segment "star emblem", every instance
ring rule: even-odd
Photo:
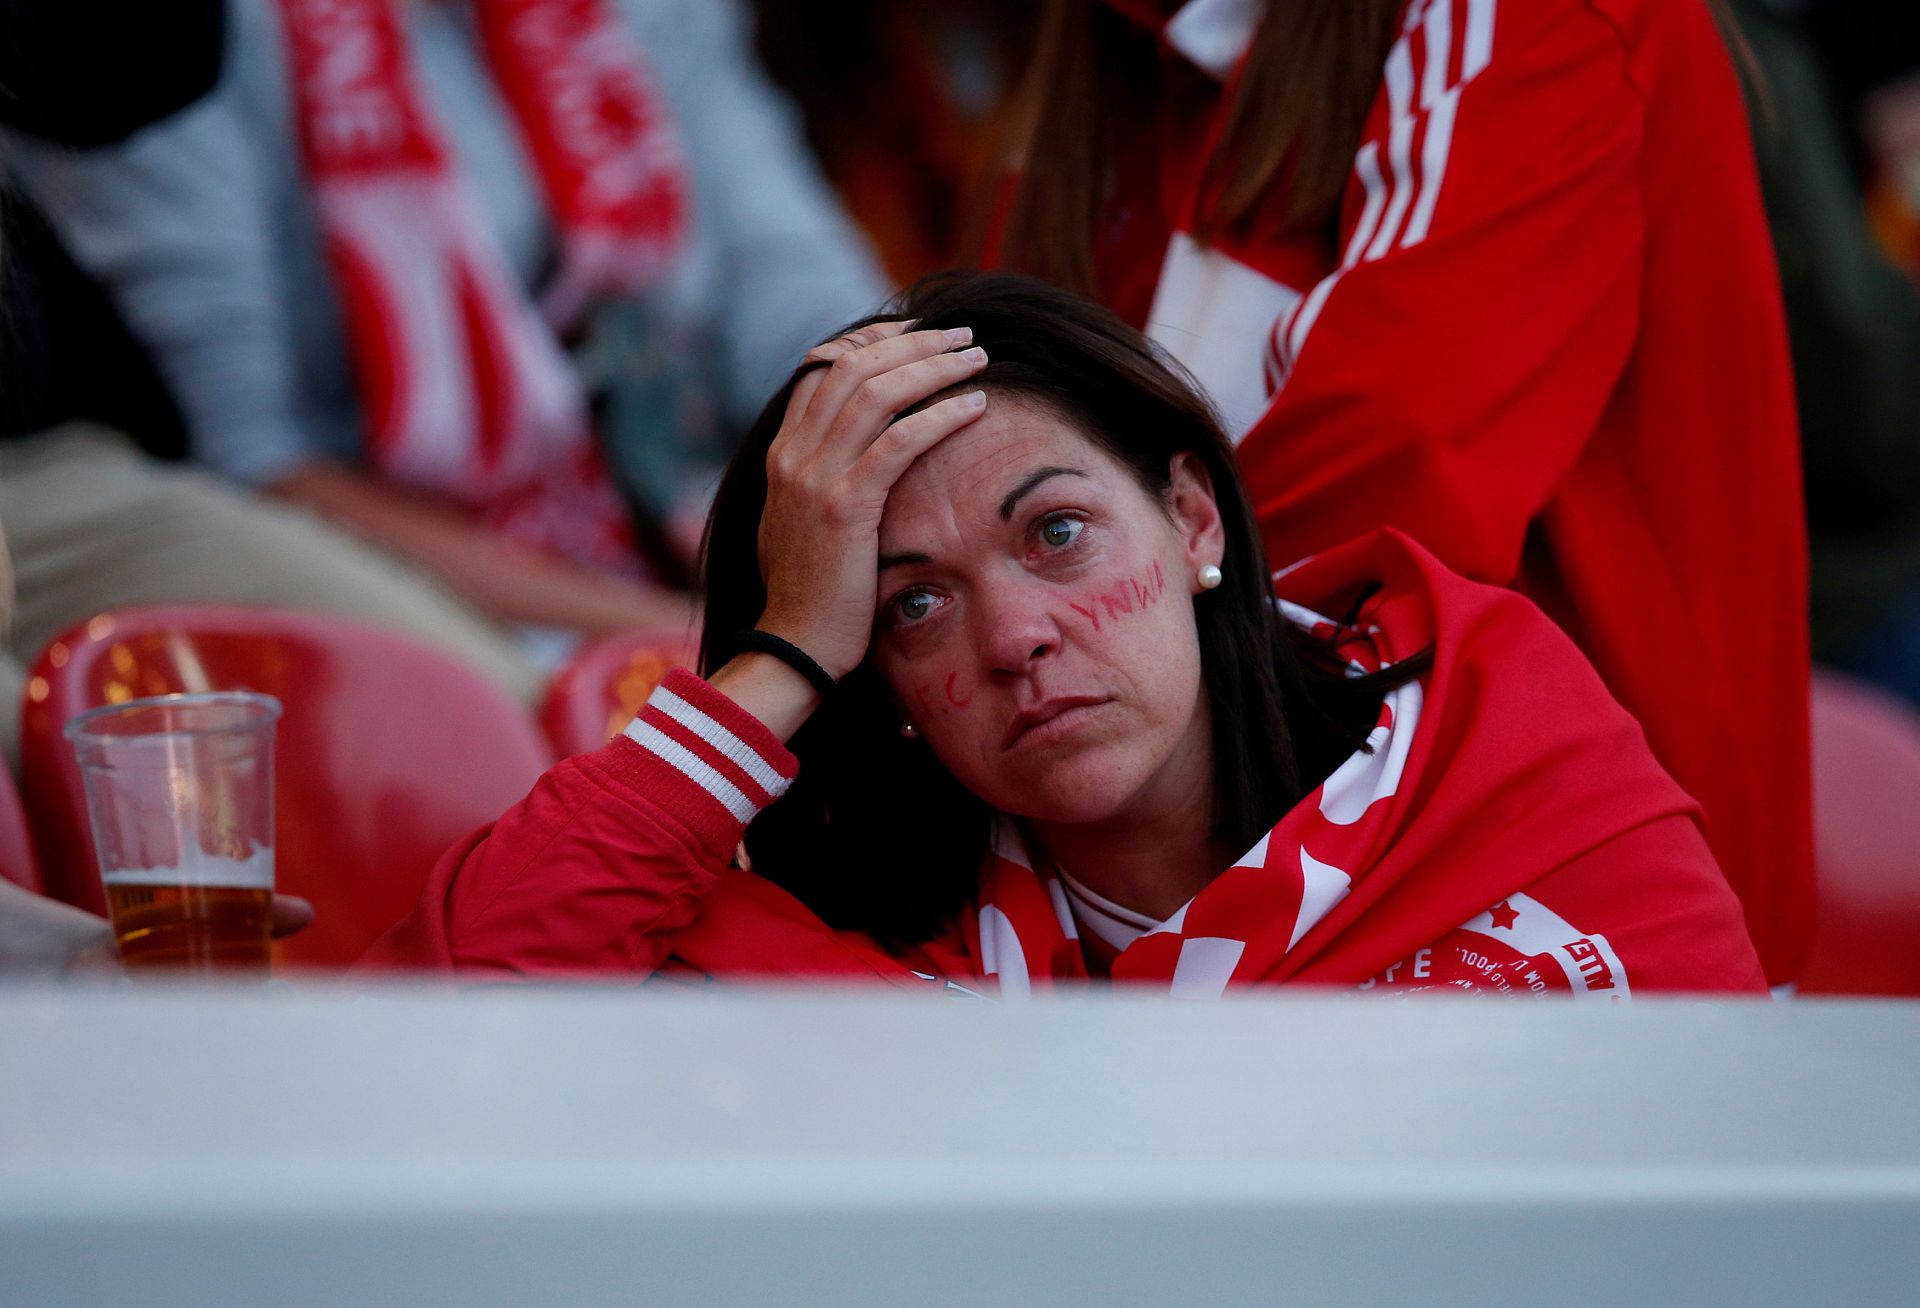
[[[1493,927],[1512,930],[1518,916],[1518,911],[1512,908],[1507,900],[1503,900],[1492,908],[1490,912]]]

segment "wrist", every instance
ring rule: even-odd
[[[822,700],[830,696],[841,675],[837,668],[831,669],[815,657],[811,647],[793,640],[781,633],[777,625],[763,622],[748,630],[737,632],[723,644],[722,649],[729,656],[752,652],[767,655],[785,664],[804,679]]]
[[[812,684],[798,671],[771,655],[750,651],[734,655],[708,679],[708,683],[760,722],[781,742],[789,740],[818,707],[821,699]]]
[[[720,861],[733,852],[746,825],[784,793],[797,771],[797,763],[751,706],[735,700],[715,682],[706,682],[681,668],[669,672],[622,734],[639,750],[614,749],[600,758],[613,781],[622,783],[683,824]]]

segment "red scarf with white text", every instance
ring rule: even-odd
[[[574,561],[626,572],[636,568],[624,508],[593,445],[584,396],[554,332],[574,325],[594,301],[643,289],[671,260],[687,224],[687,188],[670,120],[610,0],[472,0],[481,48],[535,165],[558,235],[558,267],[539,311],[517,285],[421,94],[393,0],[281,0],[299,141],[323,237],[340,294],[363,401],[370,461],[385,477],[471,508],[507,537]]]

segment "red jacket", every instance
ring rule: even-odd
[[[1339,612],[1373,586],[1354,627],[1323,632],[1366,667],[1434,650],[1432,672],[1392,695],[1374,739],[1175,916],[1111,960],[1111,975],[1189,995],[1219,995],[1228,985],[1294,982],[1368,988],[1559,992],[1611,1001],[1649,990],[1762,992],[1763,980],[1735,902],[1702,842],[1695,807],[1649,756],[1640,728],[1609,698],[1578,651],[1522,597],[1455,577],[1406,538],[1385,532],[1326,555],[1284,579],[1283,596]],[[986,860],[978,897],[940,938],[896,958],[858,934],[833,931],[773,882],[729,866],[749,819],[783,790],[796,761],[760,723],[691,673],[672,673],[622,739],[551,769],[525,801],[442,859],[417,910],[376,948],[371,963],[510,974],[879,979],[923,989],[930,980],[1015,995],[1087,984],[1087,963],[1055,875],[1002,838]]]
[[[1163,105],[1156,174],[1115,200],[1102,267],[1119,307],[1189,366],[1213,394],[1232,430],[1276,566],[1386,524],[1408,531],[1458,572],[1527,593],[1575,639],[1614,693],[1644,724],[1655,754],[1704,808],[1708,841],[1738,894],[1771,978],[1790,979],[1805,952],[1811,905],[1805,532],[1790,369],[1777,283],[1736,76],[1703,0],[1414,0],[1391,53],[1332,243],[1265,227],[1209,248],[1192,241],[1195,163],[1208,155],[1220,94]],[[1245,41],[1247,5],[1193,0],[1163,29],[1171,60],[1189,56],[1230,85]],[[1141,21],[1176,6],[1109,0]]]

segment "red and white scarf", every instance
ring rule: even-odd
[[[635,567],[625,511],[594,446],[584,396],[556,336],[597,300],[642,289],[671,261],[687,225],[687,185],[671,123],[638,51],[608,0],[471,0],[483,52],[535,164],[558,234],[558,268],[540,312],[517,284],[419,89],[394,0],[281,0],[300,147],[347,325],[364,407],[370,460],[382,474],[405,485],[462,503],[512,539],[576,561],[628,572]]]

